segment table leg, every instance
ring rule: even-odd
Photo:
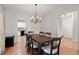
[[[41,48],[42,44],[38,44],[38,55],[42,54],[41,53]]]

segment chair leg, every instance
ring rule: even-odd
[[[29,44],[27,46],[27,52],[30,53],[31,48]]]
[[[33,48],[31,48],[32,56],[33,54]]]

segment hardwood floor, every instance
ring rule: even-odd
[[[5,51],[4,55],[28,55],[28,54],[25,49],[25,44],[26,42],[25,37],[18,37],[18,39],[14,47],[6,48]]]
[[[28,54],[26,51],[25,46],[26,40],[24,36],[22,37],[18,37],[17,43],[16,43],[14,47],[6,48],[5,51],[4,55],[32,55],[30,54],[32,53]],[[67,38],[63,38],[62,42],[61,43],[60,51],[60,55],[78,55],[78,51],[75,49],[74,49],[76,45],[77,44],[73,41],[71,40],[73,39]]]
[[[70,38],[63,38],[62,43],[61,41],[60,53],[62,55],[78,55],[79,53],[78,54],[79,51],[76,50],[77,47],[75,46],[79,46],[75,43],[77,42],[75,42]]]

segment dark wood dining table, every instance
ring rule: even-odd
[[[50,37],[45,36],[45,35],[33,34],[32,36],[32,40],[38,43],[38,55],[42,54],[41,53],[41,48],[43,45],[45,43],[51,40]]]

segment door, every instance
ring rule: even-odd
[[[26,22],[23,20],[18,20],[17,24],[18,32],[18,36],[24,36],[26,29]]]

